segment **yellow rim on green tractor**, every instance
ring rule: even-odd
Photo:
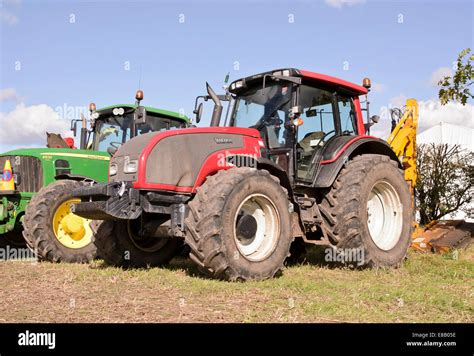
[[[53,217],[53,231],[58,241],[67,248],[76,249],[82,248],[91,243],[92,234],[93,234],[89,224],[91,220],[83,218],[72,213],[70,209],[71,204],[80,203],[80,199],[70,199],[63,202],[56,210]]]

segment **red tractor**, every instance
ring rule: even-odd
[[[404,258],[411,241],[413,212],[411,195],[397,156],[386,142],[366,134],[371,123],[364,124],[359,96],[367,95],[370,82],[367,78],[362,86],[329,76],[298,69],[281,69],[247,77],[230,83],[227,95],[217,96],[208,85],[208,96],[215,104],[210,127],[180,129],[142,135],[124,143],[110,161],[110,182],[76,190],[75,194],[83,201],[73,207],[75,213],[88,218],[109,220],[95,234],[95,242],[105,262],[121,266],[155,266],[167,263],[185,243],[190,247],[190,258],[204,271],[214,277],[226,280],[267,279],[279,273],[292,252],[297,254],[301,243],[332,246],[337,261],[360,266],[398,266]],[[225,123],[221,126],[222,99],[230,100],[230,111]],[[195,111],[198,122],[203,108],[200,104]]]

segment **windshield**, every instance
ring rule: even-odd
[[[254,128],[260,131],[262,136],[270,148],[280,147],[284,146],[284,133],[282,128],[288,119],[288,115],[291,107],[291,85],[287,83],[280,84],[274,83],[268,85],[264,88],[259,86],[251,89],[237,97],[231,121],[233,126]]]
[[[88,148],[113,154],[120,146],[131,138],[131,134],[133,119],[133,113],[122,115],[112,115],[108,117],[101,117],[96,123],[94,131],[95,134],[90,136],[89,141]],[[177,128],[186,127],[185,123],[182,121],[157,116],[153,116],[147,113],[146,122],[147,123],[138,125],[136,129],[138,135],[154,131],[154,132]]]
[[[121,116],[113,116],[102,118],[96,122],[95,130],[95,134],[93,138],[94,148],[95,150],[107,152],[118,149],[120,145],[130,139],[131,133],[131,125],[133,118],[133,113]]]

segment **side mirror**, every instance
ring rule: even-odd
[[[203,104],[202,102],[198,105],[197,109],[194,110],[195,116],[196,114],[195,121],[197,123],[199,123],[201,120],[203,108]]]
[[[134,116],[134,120],[135,124],[144,124],[146,121],[146,111],[145,107],[141,106],[139,106],[135,109]]]
[[[73,120],[71,120],[71,125],[70,129],[73,133],[75,137],[77,134],[77,121]]]
[[[372,121],[374,123],[378,123],[380,119],[380,116],[376,115],[372,115],[374,116],[371,116],[370,121]]]

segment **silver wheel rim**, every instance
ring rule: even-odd
[[[377,247],[383,250],[387,251],[391,249],[397,244],[400,239],[403,226],[403,207],[399,195],[393,186],[385,181],[375,183],[371,191],[367,203],[367,222],[368,228],[371,238]]]
[[[240,205],[234,219],[234,240],[239,251],[247,259],[256,262],[266,259],[274,250],[278,241],[280,233],[280,220],[278,212],[275,206],[268,197],[262,194],[254,194],[247,197]],[[251,237],[242,235],[239,231],[238,224],[243,217],[250,219],[254,219],[256,226],[255,232]]]

